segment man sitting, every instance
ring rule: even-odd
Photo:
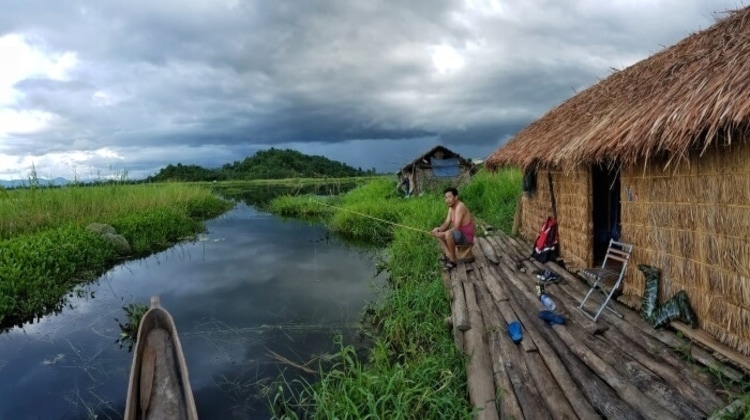
[[[431,235],[437,238],[444,252],[442,259],[445,263],[444,268],[450,270],[456,267],[456,245],[468,245],[473,243],[474,237],[474,225],[472,217],[466,205],[458,199],[458,189],[450,187],[445,189],[444,194],[444,200],[449,209],[445,221],[438,227],[431,231]]]

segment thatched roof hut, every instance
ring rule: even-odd
[[[491,170],[508,164],[543,173],[537,190],[522,197],[521,234],[533,240],[546,215],[554,211],[558,218],[562,257],[572,263],[589,266],[595,265],[607,240],[616,236],[635,245],[631,266],[626,279],[624,293],[637,297],[643,294],[643,276],[635,268],[637,264],[650,264],[662,270],[661,298],[666,299],[681,289],[687,291],[703,329],[744,354],[750,356],[750,7],[731,12],[708,28],[628,68],[615,73],[558,106],[527,127],[489,156],[485,164]]]
[[[408,189],[411,195],[418,195],[424,192],[442,188],[447,185],[456,186],[463,184],[473,175],[476,169],[475,164],[443,146],[437,146],[410,161],[398,171],[399,181],[408,180]]]

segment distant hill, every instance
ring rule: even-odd
[[[49,186],[64,186],[72,182],[62,177],[58,177],[51,179],[40,178],[36,180],[38,186],[46,187]],[[22,188],[30,186],[30,181],[27,179],[23,180],[0,180],[0,186],[7,189],[14,188]]]
[[[243,160],[224,165],[220,168],[210,169],[195,165],[171,164],[159,171],[156,175],[149,177],[147,181],[202,181],[225,180],[276,179],[292,178],[353,177],[371,175],[376,174],[374,169],[364,171],[360,168],[355,168],[341,162],[331,160],[322,156],[313,156],[289,149],[283,150],[273,148],[257,152],[258,153]]]

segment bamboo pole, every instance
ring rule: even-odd
[[[453,325],[461,331],[465,331],[471,328],[471,327],[464,290],[465,277],[466,278],[465,266],[456,267],[451,278],[452,295],[453,295],[452,305]]]

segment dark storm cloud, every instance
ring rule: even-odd
[[[167,149],[179,150],[183,161],[207,162],[272,145],[312,145],[322,149],[329,142],[344,148],[387,142],[391,145],[434,143],[469,147],[478,153],[491,150],[552,107],[616,70],[640,60],[713,22],[713,12],[741,6],[735,1],[712,2],[667,0],[656,2],[537,1],[444,0],[357,2],[338,0],[312,1],[174,0],[92,1],[6,0],[0,18],[0,34],[21,33],[27,43],[51,55],[73,51],[77,61],[64,78],[53,80],[36,75],[15,84],[14,89],[23,95],[11,109],[42,111],[54,116],[44,127],[4,138],[0,153],[18,155],[90,151],[106,148],[118,151],[122,161],[139,170],[174,162]],[[449,46],[460,61],[432,62],[440,45]],[[142,163],[125,156],[135,147],[153,149]],[[345,153],[333,147],[329,150],[356,157],[357,149]]]

